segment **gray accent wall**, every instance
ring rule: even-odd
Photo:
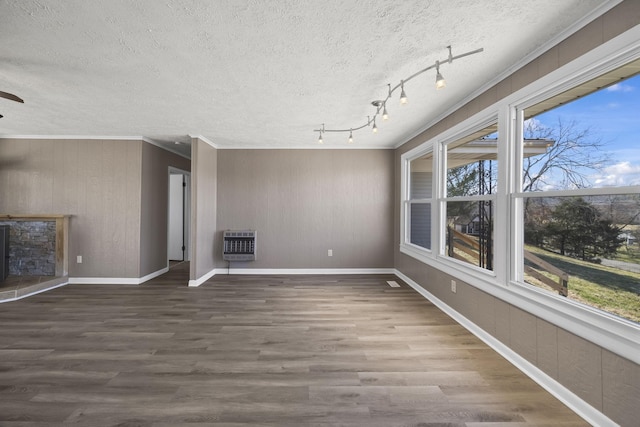
[[[231,268],[299,269],[329,269],[352,268],[369,269],[393,267],[393,188],[394,154],[392,150],[220,150],[218,154],[218,210],[217,243],[221,238],[222,232],[227,229],[257,229],[257,260],[250,262],[233,262]],[[216,266],[227,267],[227,262],[222,260],[222,246],[215,244]],[[327,256],[330,248],[334,256]]]
[[[138,277],[140,266],[140,189],[142,150],[142,141],[134,141],[18,139],[12,140],[0,139],[0,212],[10,214],[70,214],[69,248],[70,254],[69,275],[73,277]],[[79,254],[84,259],[81,264],[75,263]]]
[[[221,245],[221,241],[216,232],[217,212],[218,150],[199,138],[192,138],[191,147],[192,152],[191,197],[192,202],[191,211],[191,239],[192,245],[190,269],[190,280],[196,280],[201,278],[214,270],[216,266],[214,256],[215,247]]]
[[[69,230],[69,276],[93,278],[140,278],[167,267],[167,221],[168,165],[189,170],[189,160],[165,151],[141,140],[51,139],[0,139],[0,214],[71,214]],[[82,263],[75,262],[78,255],[82,256]]]
[[[476,324],[620,425],[625,426],[637,425],[640,414],[638,399],[640,395],[640,366],[517,307],[507,303],[457,279],[457,294],[452,294],[449,289],[452,277],[398,251],[400,239],[400,202],[398,190],[395,206],[395,224],[394,231],[395,267],[445,303]],[[400,156],[404,153],[523,87],[573,60],[632,27],[640,23],[640,1],[624,1],[498,84],[396,150],[396,162],[395,189],[400,190]]]

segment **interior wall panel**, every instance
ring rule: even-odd
[[[612,413],[619,414],[616,421],[622,426],[632,426],[638,424],[638,416],[640,411],[638,408],[638,396],[640,396],[640,372],[635,364],[617,355],[604,349],[602,353],[603,391],[603,411],[606,413]]]
[[[29,139],[0,139],[0,212],[11,214],[71,214],[69,247],[70,253],[69,275],[75,277],[139,277],[139,254],[141,141],[65,140]],[[75,262],[78,255],[82,256],[82,263]]]
[[[392,267],[393,155],[392,150],[220,150],[218,162],[218,236],[226,229],[257,229],[257,260],[250,262],[234,262],[231,267],[277,269],[387,268]],[[217,266],[226,267],[227,263],[222,260],[222,248],[219,244],[215,248]],[[327,256],[330,249],[334,256]]]
[[[214,247],[220,244],[220,238],[216,234],[217,210],[217,200],[218,150],[199,138],[192,138],[191,193],[192,206],[191,217],[191,237],[192,247],[190,269],[190,279],[195,281],[215,270]]]

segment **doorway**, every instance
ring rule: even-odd
[[[190,246],[189,242],[190,230],[190,173],[171,167],[169,169],[169,195],[168,218],[168,263],[190,261]]]

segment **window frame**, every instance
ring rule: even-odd
[[[457,260],[445,255],[444,250],[445,246],[446,212],[446,201],[459,201],[470,199],[486,198],[497,204],[500,197],[496,194],[481,196],[455,196],[447,199],[445,190],[446,176],[446,146],[465,137],[477,131],[499,123],[499,115],[494,111],[487,111],[478,114],[444,132],[437,137],[427,141],[401,155],[401,191],[400,252],[404,253],[429,265],[439,268],[444,267],[453,271],[461,271],[470,274],[472,278],[477,278],[495,280],[498,276],[495,270],[489,270]],[[433,154],[433,181],[431,205],[432,220],[431,251],[410,243],[409,199],[410,195],[410,162],[431,152]],[[499,152],[504,144],[498,131],[498,142]],[[498,187],[503,177],[499,166],[498,175]],[[494,252],[495,260],[504,257]],[[495,221],[502,221],[501,216],[496,215]],[[501,283],[505,283],[502,277]]]
[[[435,202],[434,193],[437,186],[435,172],[435,154],[432,146],[428,145],[421,145],[418,150],[409,157],[403,156],[402,165],[402,169],[401,192],[402,196],[401,219],[401,246],[404,246],[416,254],[431,257],[433,252],[435,233],[434,226],[431,227],[431,249],[420,246],[411,242],[411,223],[409,220],[411,213],[410,205],[422,203],[429,203],[431,211],[431,219],[432,225],[435,211],[434,204]],[[432,181],[431,198],[421,198],[411,199],[411,162],[429,154],[432,154]]]
[[[448,165],[447,160],[448,146],[482,129],[498,124],[498,118],[497,114],[490,114],[488,118],[484,117],[450,138],[443,139],[439,144],[440,158],[438,173],[440,185],[436,189],[438,196],[437,200],[440,217],[438,232],[439,243],[437,257],[445,260],[445,262],[452,262],[458,265],[473,269],[475,273],[496,277],[495,268],[491,270],[464,262],[448,256],[446,252],[447,207],[448,202],[465,202],[488,201],[492,202],[495,208],[498,198],[497,192],[486,195],[458,196],[447,196],[447,179]],[[500,186],[500,159],[498,156],[498,179],[497,186]],[[500,132],[498,132],[498,148],[500,145]],[[491,236],[495,243],[495,235]],[[497,211],[496,218],[499,218]],[[493,231],[495,233],[495,227]]]

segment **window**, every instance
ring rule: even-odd
[[[446,214],[445,229],[441,231],[444,238],[444,256],[491,271],[493,270],[494,242],[494,206],[497,183],[498,161],[498,140],[495,124],[445,145],[445,179],[446,185],[444,189],[443,207]]]
[[[640,247],[638,240],[640,229],[640,197],[637,186],[640,182],[640,126],[636,123],[640,113],[640,75],[621,81],[620,75],[634,70],[627,66],[600,77],[596,80],[616,83],[594,92],[592,81],[571,90],[579,99],[552,109],[562,96],[549,99],[523,110],[521,158],[521,190],[517,197],[521,201],[522,247],[518,281],[525,283],[636,322],[640,322]]]
[[[407,241],[412,244],[431,251],[432,215],[431,211],[433,186],[433,158],[432,151],[410,161],[409,172],[409,184],[408,188],[409,198],[406,205],[406,210],[408,214],[408,231]]]

